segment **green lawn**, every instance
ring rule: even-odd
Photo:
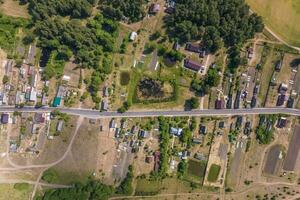
[[[279,36],[284,40],[292,45],[296,46],[300,46],[300,28],[299,24],[300,16],[300,0],[245,0],[250,6],[252,10],[262,16],[266,25]]]
[[[213,164],[212,164],[209,170],[208,176],[207,180],[210,182],[216,182],[218,178],[220,171],[221,167],[219,165]]]

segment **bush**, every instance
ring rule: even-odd
[[[117,189],[117,193],[122,194],[131,195],[133,191],[132,183],[133,179],[133,167],[131,165],[128,167],[128,171],[125,179],[122,181],[120,185]]]
[[[50,169],[49,169],[45,171],[42,176],[42,180],[46,181],[48,183],[53,183],[57,182],[58,178],[57,174],[54,170]]]
[[[28,183],[17,183],[15,184],[14,185],[14,189],[21,191],[28,190],[30,186]]]

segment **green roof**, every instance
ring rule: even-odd
[[[55,97],[53,103],[53,107],[57,107],[60,106],[61,102],[61,97]]]

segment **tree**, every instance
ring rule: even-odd
[[[133,179],[133,168],[131,164],[128,168],[128,170],[127,174],[125,178],[121,183],[117,189],[117,193],[122,194],[131,195],[133,191],[132,183]]]
[[[34,42],[35,40],[35,35],[32,33],[30,33],[23,38],[23,43],[26,45],[28,45]]]
[[[2,82],[3,84],[7,84],[9,82],[9,78],[6,74],[5,76],[4,74]]]
[[[121,0],[123,1],[115,0],[104,0],[101,2],[102,6],[102,11],[103,15],[109,18],[116,20],[122,20],[124,19],[132,23],[139,21],[145,16],[144,8],[143,6],[148,2],[144,0]]]
[[[195,97],[192,97],[190,100],[190,105],[192,109],[195,109],[199,108],[200,103],[199,105],[199,99]]]
[[[179,178],[182,178],[186,172],[187,168],[187,164],[186,161],[182,160],[181,160],[178,165],[177,170],[177,174]]]

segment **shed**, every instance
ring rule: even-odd
[[[130,37],[129,36],[130,41],[135,41],[137,37],[137,33],[135,32],[131,32]]]
[[[149,13],[152,14],[156,14],[160,11],[160,7],[161,8],[159,4],[153,4],[150,6]]]
[[[59,120],[57,123],[56,130],[57,132],[61,132],[63,127],[64,121],[63,120]]]

